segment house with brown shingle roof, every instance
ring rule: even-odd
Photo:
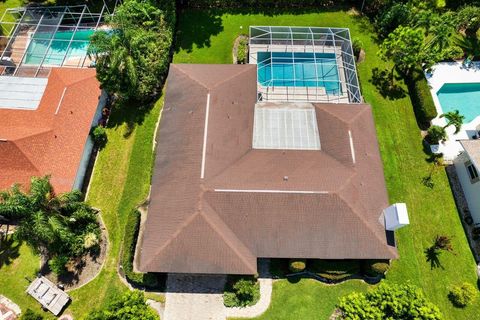
[[[157,134],[156,156],[149,207],[136,261],[138,269],[144,272],[164,272],[218,274],[253,274],[257,272],[257,258],[376,259],[390,259],[398,257],[392,231],[395,226],[386,231],[386,213],[397,214],[394,207],[389,207],[388,198],[371,107],[363,103],[340,103],[257,101],[257,65],[214,65],[172,64],[168,76],[164,108]]]
[[[64,68],[52,68],[47,78],[33,78],[6,76],[0,77],[0,86],[2,90],[0,98],[0,189],[6,189],[18,182],[27,187],[32,176],[51,175],[51,182],[55,191],[59,193],[81,188],[93,144],[89,136],[91,126],[96,125],[101,115],[101,109],[105,102],[94,69]]]

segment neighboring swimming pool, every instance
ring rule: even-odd
[[[24,60],[25,64],[39,65],[43,62],[44,65],[59,65],[71,58],[81,58],[86,55],[89,43],[90,37],[94,32],[93,28],[86,30],[77,30],[77,32],[71,31],[57,31],[54,35],[52,41],[52,33],[46,32],[37,32],[30,41]],[[73,35],[73,42],[72,40],[70,47],[68,46]],[[50,43],[50,50],[47,49]],[[45,55],[45,61],[43,59]]]
[[[324,87],[328,94],[340,95],[342,92],[341,83],[339,79],[339,73],[334,53],[309,53],[297,52],[293,53],[289,52],[257,52],[257,62],[258,82],[263,86],[294,87]]]
[[[465,115],[465,123],[469,123],[478,116],[480,116],[480,83],[445,83],[437,92],[437,96],[441,105],[442,110],[444,113],[455,110],[459,110],[460,114]]]

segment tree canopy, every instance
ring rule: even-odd
[[[404,285],[397,285],[393,284],[389,285],[382,283],[376,288],[365,293],[354,292],[340,299],[338,307],[342,314],[343,319],[353,319],[358,320],[362,319],[377,320],[395,319],[410,320],[439,320],[443,318],[437,306],[427,301],[420,289],[408,284]]]
[[[96,60],[97,77],[105,90],[125,99],[147,100],[158,94],[168,67],[171,46],[175,21],[175,3],[171,0],[125,0],[117,9],[115,15],[111,16],[107,21],[112,30],[99,30],[92,36],[88,54]]]
[[[143,292],[139,291],[127,291],[126,293],[109,304],[107,308],[103,310],[97,310],[90,313],[86,318],[90,320],[158,320],[159,318],[157,314],[147,305]]]
[[[37,251],[49,255],[64,255],[68,257],[74,257],[82,255],[96,245],[100,236],[100,230],[95,211],[82,201],[82,195],[78,190],[62,194],[56,195],[49,181],[49,176],[38,178],[33,176],[29,192],[23,192],[19,185],[15,185],[9,190],[0,192],[0,215],[20,221],[15,235]]]

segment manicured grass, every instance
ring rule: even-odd
[[[429,299],[439,307],[447,319],[475,319],[480,307],[480,299],[472,306],[462,309],[454,308],[447,298],[449,285],[465,281],[476,284],[475,263],[462,228],[445,172],[442,168],[433,173],[434,188],[430,189],[422,184],[422,178],[429,174],[432,166],[425,160],[428,156],[424,153],[419,129],[414,116],[412,105],[403,82],[398,81],[400,92],[405,91],[403,97],[391,98],[382,95],[372,82],[373,69],[391,69],[391,64],[380,60],[377,55],[378,49],[370,23],[343,10],[324,12],[273,15],[224,13],[217,11],[201,11],[191,10],[180,14],[178,46],[174,58],[174,63],[231,63],[231,52],[234,39],[241,33],[248,33],[248,25],[283,25],[349,27],[353,38],[359,38],[364,44],[367,59],[357,66],[364,99],[372,105],[391,203],[406,201],[409,211],[411,225],[397,232],[397,237],[400,259],[394,262],[386,281],[401,283],[409,282],[421,287]],[[367,287],[360,285],[347,284],[340,286],[326,286],[313,281],[304,281],[294,284],[282,280],[275,284],[272,306],[260,319],[323,319],[332,312],[338,297],[352,290]],[[437,233],[451,236],[456,254],[442,253],[440,258],[443,268],[431,269],[423,251],[431,245]]]
[[[126,286],[121,282],[117,272],[121,247],[125,228],[130,227],[125,225],[126,217],[131,210],[144,201],[148,194],[151,177],[153,161],[153,137],[160,110],[163,104],[163,99],[160,99],[151,111],[147,112],[143,120],[137,117],[142,112],[137,110],[137,106],[126,106],[113,112],[107,129],[108,139],[107,146],[100,152],[93,175],[87,200],[91,205],[101,209],[102,217],[108,231],[109,239],[109,250],[104,268],[98,277],[84,287],[71,292],[73,303],[69,309],[75,317],[81,318],[93,309],[106,306],[112,298],[127,290]],[[96,299],[91,299],[93,294]]]
[[[163,102],[161,98],[150,111],[146,112],[144,118],[138,117],[142,112],[137,110],[137,106],[125,106],[113,110],[107,130],[108,142],[105,148],[99,153],[87,200],[92,206],[99,208],[108,233],[109,245],[105,264],[99,275],[92,281],[83,287],[69,292],[72,298],[72,303],[64,312],[73,314],[76,319],[81,319],[94,308],[101,308],[108,304],[110,300],[127,289],[118,276],[117,270],[124,231],[129,226],[125,225],[125,218],[128,213],[145,199],[148,194],[151,178],[153,159],[153,138],[156,125]],[[0,250],[0,294],[4,294],[15,302],[25,311],[26,307],[40,310],[39,305],[24,292],[29,283],[24,277],[34,278],[39,268],[39,260],[26,245],[22,245],[16,255],[14,250],[10,255],[9,264],[3,264],[6,260],[4,252]]]

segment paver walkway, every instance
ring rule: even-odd
[[[270,304],[272,292],[272,287],[273,281],[269,273],[269,264],[267,259],[260,259],[258,265],[260,289],[260,299],[254,306],[242,308],[226,308],[223,304],[223,291],[226,280],[226,276],[201,276],[174,274],[169,274],[167,281],[167,288],[165,309],[162,320],[224,320],[228,317],[249,318],[259,316],[267,310]]]
[[[225,308],[223,304],[223,291],[226,279],[226,276],[200,276],[173,274],[169,274],[167,280],[167,285],[166,302],[163,320],[224,320],[226,317]]]

